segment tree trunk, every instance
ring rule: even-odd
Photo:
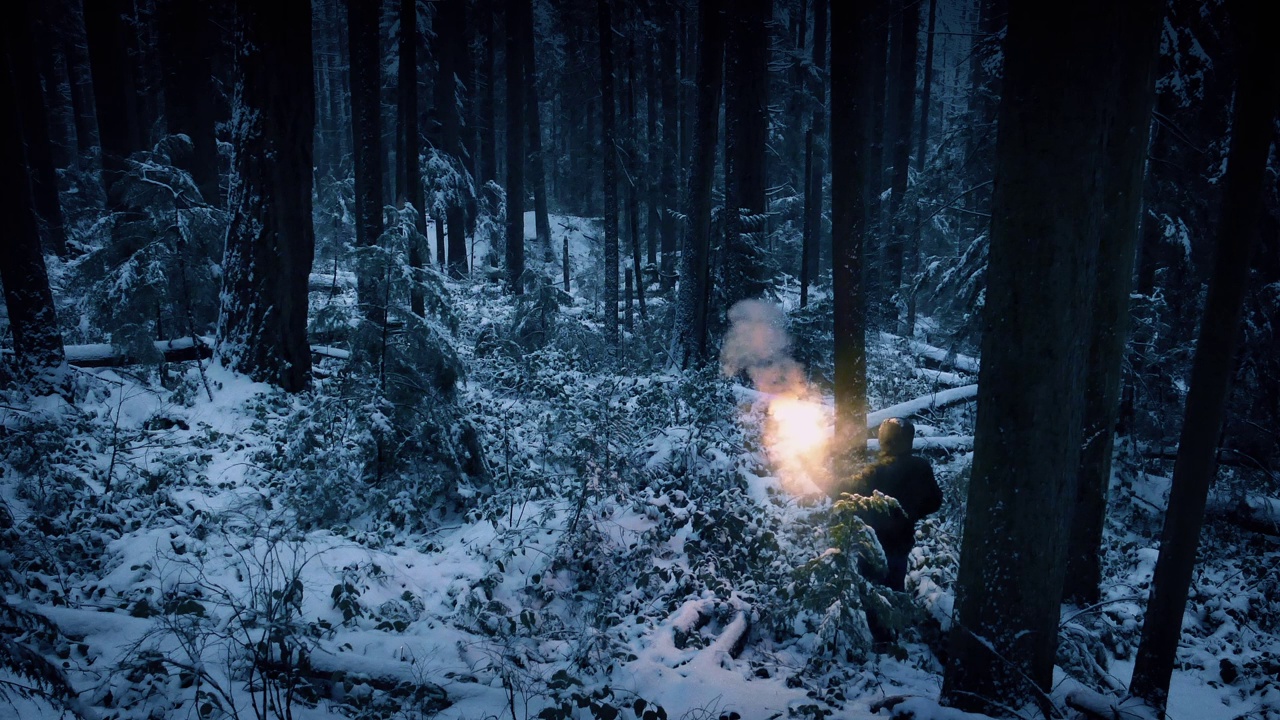
[[[421,150],[419,139],[417,96],[417,0],[402,0],[399,4],[399,64],[397,75],[398,86],[397,129],[399,153],[396,157],[398,185],[401,189],[400,206],[406,202],[413,206],[413,227],[421,237],[426,237],[426,210],[422,193],[422,168],[418,161]],[[422,269],[422,238],[414,238],[408,247],[408,266],[414,270]],[[426,301],[416,284],[410,289],[410,312],[420,317],[426,315]]]
[[[497,180],[495,93],[496,76],[495,61],[495,46],[497,35],[494,28],[494,8],[497,0],[480,0],[477,7],[478,33],[483,44],[480,73],[481,77],[478,102],[478,116],[479,149],[477,185],[482,188],[486,183]]]
[[[943,700],[965,709],[986,713],[1043,699],[1052,678],[1071,502],[1074,498],[1084,400],[1085,346],[1078,340],[1087,333],[1100,226],[1108,89],[1097,81],[1113,72],[1111,45],[1118,35],[1097,37],[1112,4],[1104,0],[1087,0],[1048,14],[1022,3],[1010,8],[1006,71],[996,152],[997,161],[973,461],[959,571],[955,621],[943,690]]]
[[[866,298],[863,280],[863,249],[868,217],[866,206],[870,176],[869,148],[863,143],[873,125],[873,65],[867,53],[874,52],[875,10],[869,4],[836,2],[831,4],[831,45],[842,50],[831,54],[831,77],[832,245],[834,321],[834,386],[835,420],[833,463],[836,478],[850,477],[864,459],[866,443],[866,355],[865,332]]]
[[[532,11],[532,0],[520,0],[524,24],[528,31],[524,33],[524,68],[527,93],[527,121],[529,140],[528,158],[534,197],[535,225],[536,238],[548,261],[553,259],[549,218],[545,165],[542,143],[541,116],[537,78],[536,58]]]
[[[688,225],[681,255],[679,295],[676,316],[676,342],[679,346],[682,366],[686,368],[704,363],[707,355],[706,337],[709,296],[709,261],[711,242],[712,187],[714,176],[724,58],[724,33],[723,0],[705,0],[700,4],[697,70],[697,117],[692,152],[693,160],[688,187]]]
[[[1243,58],[1234,102],[1233,119],[1215,261],[1198,337],[1168,507],[1140,644],[1137,651],[1130,693],[1164,709],[1193,571],[1210,482],[1215,474],[1215,451],[1225,414],[1249,273],[1249,259],[1257,237],[1266,164],[1277,107],[1276,55],[1274,42],[1263,34],[1270,28],[1263,20],[1260,9],[1243,2],[1236,4],[1236,31],[1243,35]]]
[[[436,4],[437,37],[439,48],[439,71],[436,79],[435,100],[437,115],[441,123],[441,135],[443,150],[448,156],[455,172],[461,175],[466,172],[461,139],[461,119],[457,98],[457,71],[465,49],[461,44],[465,31],[465,8],[462,0],[444,0]],[[456,278],[463,277],[467,269],[464,204],[459,189],[448,192],[443,220],[447,226],[447,258],[450,274]],[[510,12],[515,12],[519,5],[508,5]],[[519,21],[516,25],[527,29],[527,23]]]
[[[642,36],[645,45],[646,119],[645,188],[646,192],[645,203],[647,208],[646,237],[647,265],[657,268],[658,259],[658,242],[662,211],[661,172],[661,148],[658,137],[659,99],[658,53],[653,36],[646,30]],[[659,24],[663,20],[660,14],[653,22]],[[646,282],[642,276],[641,283]]]
[[[869,107],[870,118],[866,133],[868,165],[868,182],[864,189],[867,226],[863,249],[864,255],[863,274],[866,279],[866,298],[873,308],[883,301],[883,290],[886,275],[883,265],[884,226],[883,219],[884,203],[880,200],[884,189],[886,98],[888,66],[888,40],[889,0],[875,0],[872,5],[874,31],[867,39],[867,54],[863,59],[870,65],[871,79]]]
[[[676,278],[676,258],[678,225],[675,211],[679,209],[677,168],[681,144],[680,139],[678,85],[679,74],[676,59],[676,51],[679,41],[676,28],[674,8],[669,6],[669,11],[661,21],[660,61],[662,110],[660,183],[662,202],[660,213],[661,243],[660,287],[667,292],[674,286]],[[716,101],[718,106],[719,89],[717,77]],[[681,278],[688,278],[682,271]],[[687,218],[685,222],[692,222],[692,218]],[[675,0],[667,0],[673,5]]]
[[[0,194],[0,211],[9,227],[9,233],[0,246],[0,282],[3,286],[10,330],[13,335],[16,379],[37,395],[63,391],[67,381],[65,358],[56,312],[42,251],[24,154],[19,116],[19,101],[14,74],[13,55],[17,49],[6,37],[0,60],[0,185],[5,189]]]
[[[799,278],[799,307],[804,308],[808,305],[809,287],[811,281],[810,270],[811,258],[814,248],[812,217],[810,209],[815,200],[813,189],[812,165],[813,161],[813,131],[812,127],[805,133],[805,143],[803,179],[803,189],[804,201],[801,258]]]
[[[19,0],[11,6],[12,13],[3,30],[10,57],[12,71],[13,91],[16,95],[20,127],[26,148],[26,161],[31,183],[30,193],[38,219],[39,234],[45,249],[64,257],[67,253],[66,234],[58,189],[58,180],[49,133],[49,119],[34,48],[31,39],[35,31],[36,8],[30,5],[30,0]]]
[[[728,9],[725,60],[725,230],[724,287],[726,311],[739,301],[761,296],[768,291],[768,281],[763,268],[766,180],[765,152],[768,141],[768,70],[769,44],[768,25],[772,15],[772,0],[736,0]]]
[[[520,20],[521,14],[515,2],[507,5],[505,57],[506,63],[506,244],[507,279],[509,291],[517,295],[523,295],[524,253],[524,145],[526,100],[524,95],[523,44],[522,34],[529,31]],[[532,0],[518,0],[524,4]]]
[[[806,206],[807,220],[811,232],[808,273],[809,283],[815,283],[818,277],[821,263],[823,228],[822,216],[825,173],[824,161],[827,144],[828,110],[827,105],[827,80],[828,0],[815,0],[812,51],[813,72],[811,76],[811,92],[813,99],[813,120],[812,129],[814,140],[813,156],[809,180],[813,201]]]
[[[601,148],[603,172],[604,212],[604,285],[603,292],[605,336],[610,347],[617,348],[619,344],[618,311],[619,293],[619,267],[618,202],[617,191],[615,113],[613,39],[610,0],[597,0],[598,6],[600,69],[601,76],[602,140]]]
[[[897,0],[894,14],[896,21],[892,24],[895,32],[891,50],[888,112],[891,118],[888,124],[892,139],[891,148],[892,174],[889,210],[889,234],[886,239],[887,278],[885,297],[885,317],[896,325],[899,319],[898,306],[906,307],[902,297],[903,276],[907,226],[902,208],[909,177],[910,148],[916,80],[916,63],[918,51],[919,5]]]
[[[632,262],[635,279],[635,293],[642,319],[648,319],[642,271],[643,266],[639,218],[639,185],[641,177],[641,166],[639,159],[638,128],[635,97],[636,89],[635,66],[637,64],[632,31],[627,33],[628,41],[626,58],[627,72],[627,84],[624,99],[625,130],[626,140],[624,144],[626,173],[628,234],[631,242]]]
[[[1092,605],[1100,601],[1102,541],[1111,468],[1114,433],[1118,418],[1121,375],[1126,343],[1136,244],[1140,225],[1142,192],[1153,101],[1160,21],[1162,14],[1158,0],[1132,0],[1117,7],[1117,32],[1126,40],[1117,47],[1118,59],[1109,77],[1115,114],[1106,144],[1103,203],[1104,223],[1101,233],[1085,379],[1084,436],[1068,550],[1063,598],[1084,605]]]
[[[218,326],[219,350],[224,364],[259,381],[271,382],[292,393],[306,387],[311,367],[311,353],[307,341],[307,288],[314,252],[312,217],[312,155],[315,112],[309,0],[280,0],[270,3],[238,0],[237,67],[233,137],[235,149],[234,171],[229,200],[232,216],[223,263],[223,304]]]
[[[922,86],[918,144],[916,159],[917,174],[922,176],[924,170],[928,148],[930,105],[932,100],[932,80],[934,59],[937,0],[930,0],[925,57],[922,75]],[[914,334],[917,307],[914,288],[915,276],[918,272],[921,242],[923,231],[923,218],[920,204],[917,203],[914,213],[914,231],[912,235],[909,257],[909,271],[911,288],[908,292],[906,326],[904,335],[911,338]]]
[[[131,7],[129,0],[100,0],[83,4],[89,55],[92,68],[93,86],[103,169],[103,186],[109,193],[119,175],[124,172],[126,159],[143,145],[136,105],[131,99],[137,97],[132,63],[129,59],[124,15]]]
[[[217,39],[208,6],[204,3],[184,0],[161,0],[158,15],[160,29],[165,115],[169,133],[186,135],[191,141],[191,153],[174,164],[190,172],[206,203],[221,206],[216,137],[212,56]]]
[[[383,155],[381,147],[381,100],[380,93],[379,8],[376,3],[348,2],[347,7],[347,25],[350,54],[352,130],[355,177],[355,226],[357,247],[366,248],[378,245],[383,232]],[[381,273],[362,263],[358,278],[358,302],[365,317],[379,327],[386,323],[387,313],[385,291],[381,286]],[[411,266],[420,268],[421,262],[412,248],[408,258]]]

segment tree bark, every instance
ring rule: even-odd
[[[4,190],[0,195],[0,210],[11,232],[0,245],[0,277],[14,345],[16,380],[25,384],[36,396],[61,391],[67,386],[65,356],[54,303],[42,251],[22,143],[17,85],[13,70],[15,47],[5,36],[5,46],[0,54],[0,181]]]
[[[347,2],[347,26],[350,55],[352,131],[355,178],[356,246],[366,248],[378,245],[383,232],[383,154],[381,146],[381,120],[379,26],[379,9],[377,3]],[[388,311],[385,294],[378,272],[367,268],[359,273],[357,295],[364,316],[379,327],[385,323]],[[421,267],[421,262],[411,245],[409,260],[411,267]]]
[[[1269,27],[1261,18],[1261,9],[1241,1],[1234,6],[1236,31],[1244,37],[1240,76],[1237,85],[1216,255],[1198,338],[1169,501],[1140,644],[1136,656],[1130,693],[1164,709],[1196,557],[1210,482],[1215,474],[1215,449],[1224,418],[1249,272],[1249,259],[1257,238],[1265,171],[1280,87],[1274,73],[1277,60],[1274,43],[1263,35]]]
[[[641,166],[639,160],[638,127],[635,96],[636,88],[635,67],[637,63],[634,45],[634,26],[639,26],[637,21],[627,34],[628,40],[626,57],[627,75],[626,91],[624,95],[625,137],[625,168],[626,176],[628,233],[631,245],[635,293],[642,319],[648,319],[642,271],[643,266],[639,217],[639,189]]]
[[[315,104],[312,68],[311,3],[307,0],[280,0],[271,3],[237,0],[238,22],[234,125],[235,171],[228,201],[232,212],[223,265],[223,304],[218,326],[219,353],[224,364],[257,380],[273,383],[293,393],[306,387],[311,369],[311,353],[307,341],[307,284],[314,254],[314,233],[312,223],[312,160]]]
[[[724,294],[726,311],[739,301],[761,296],[769,290],[763,266],[764,238],[766,230],[765,213],[766,175],[765,152],[768,142],[768,71],[769,43],[768,24],[772,16],[772,0],[738,0],[728,6],[725,60],[725,211]]]
[[[822,216],[826,168],[824,162],[827,143],[828,112],[827,103],[827,83],[828,4],[827,0],[815,0],[812,49],[813,72],[810,81],[813,104],[812,130],[814,139],[813,157],[809,180],[813,201],[806,204],[807,222],[811,231],[808,274],[810,284],[817,282],[821,264],[823,228]]]
[[[618,201],[617,193],[615,111],[613,40],[610,0],[597,0],[598,8],[602,122],[602,142],[601,146],[604,201],[604,285],[603,292],[605,336],[610,347],[617,348],[620,340],[618,322],[619,276]]]
[[[435,104],[441,127],[442,146],[456,173],[466,173],[461,140],[461,119],[457,98],[457,72],[465,49],[460,45],[465,33],[465,8],[462,0],[445,0],[437,3],[437,38],[439,42],[439,71],[436,81]],[[460,189],[448,193],[444,216],[447,229],[447,260],[450,273],[455,278],[463,277],[467,267],[465,234],[466,230],[463,198],[459,196]],[[527,9],[522,11],[523,19],[514,25],[523,28],[521,37],[528,38]],[[510,4],[507,11],[512,12],[527,4],[526,0],[518,4]]]
[[[1100,242],[1085,379],[1084,437],[1069,541],[1063,599],[1088,606],[1100,601],[1102,541],[1111,468],[1114,434],[1119,412],[1120,385],[1127,333],[1135,253],[1140,224],[1143,181],[1153,101],[1161,11],[1158,0],[1132,0],[1116,7],[1117,31],[1124,40],[1117,49],[1118,59],[1109,77],[1115,114],[1107,139],[1102,207],[1104,216]]]
[[[169,133],[186,135],[191,141],[191,154],[175,164],[189,172],[206,203],[216,206],[221,204],[217,147],[214,127],[215,117],[212,57],[217,39],[208,4],[183,0],[161,0],[158,12],[160,29],[164,99],[164,110]]]
[[[486,183],[497,180],[495,98],[496,70],[495,65],[495,54],[496,33],[494,29],[494,8],[497,0],[480,0],[477,6],[478,32],[483,44],[480,73],[478,107],[479,152],[477,185],[482,188]]]
[[[507,279],[509,291],[516,295],[523,295],[524,253],[524,146],[526,101],[524,92],[523,43],[522,33],[529,31],[520,21],[521,14],[516,3],[507,5],[506,28],[506,178],[506,247]],[[530,0],[519,0],[522,4]]]
[[[902,296],[903,276],[907,226],[902,209],[908,182],[916,80],[916,63],[918,51],[919,7],[916,3],[897,0],[894,10],[895,21],[893,27],[895,32],[891,50],[888,112],[891,118],[888,125],[892,138],[890,151],[892,164],[891,193],[889,208],[889,234],[886,239],[887,280],[885,298],[885,317],[896,325],[899,319],[897,308],[905,305]]]
[[[109,193],[119,175],[124,172],[126,159],[143,145],[137,109],[132,99],[137,97],[133,67],[129,57],[124,15],[131,7],[129,0],[100,0],[83,4],[88,49],[92,70],[93,86],[103,169],[103,186]]]
[[[863,278],[863,248],[867,225],[866,205],[870,178],[870,150],[864,143],[873,125],[873,64],[867,53],[874,52],[875,12],[871,4],[835,2],[831,6],[831,44],[842,51],[831,53],[831,85],[832,237],[835,377],[834,382],[835,421],[833,463],[836,478],[850,477],[862,461],[866,444],[866,353],[865,330],[866,299]]]
[[[532,0],[521,0],[520,4],[524,23],[527,30],[524,34],[524,67],[527,96],[527,123],[529,139],[528,167],[533,185],[536,239],[548,260],[553,259],[549,218],[545,164],[542,146],[541,113],[540,108],[532,11]]]
[[[18,105],[19,127],[26,145],[26,161],[31,183],[30,193],[38,219],[39,234],[45,248],[61,257],[67,254],[66,235],[58,189],[58,180],[49,133],[49,116],[36,59],[36,52],[31,40],[36,31],[34,23],[36,8],[31,6],[30,0],[18,0],[11,5],[12,13],[3,30],[10,57],[9,61]]]
[[[688,187],[688,225],[681,255],[676,330],[681,363],[686,368],[704,363],[707,355],[706,343],[708,306],[710,293],[709,262],[711,242],[711,211],[724,57],[724,33],[723,0],[705,0],[700,4],[697,70],[697,117],[692,151],[693,161]]]
[[[662,203],[660,212],[661,244],[660,287],[668,292],[676,282],[676,258],[678,225],[675,211],[679,208],[677,167],[681,144],[680,138],[678,86],[679,73],[676,60],[676,51],[679,44],[675,20],[674,0],[667,0],[669,10],[661,22],[660,62],[662,111],[660,184]],[[716,96],[718,105],[719,90],[717,78]],[[690,217],[685,222],[693,222]]]
[[[918,144],[916,158],[916,169],[918,177],[923,175],[928,149],[930,107],[932,100],[932,82],[934,58],[937,0],[930,0],[925,56],[922,74],[922,86]],[[908,271],[912,279],[912,289],[908,291],[905,336],[911,338],[914,334],[917,307],[914,286],[914,277],[918,271],[920,251],[923,229],[923,220],[921,206],[917,203],[914,214],[914,231],[912,235],[909,256],[910,267]]]
[[[1097,37],[1112,4],[1104,0],[1087,0],[1048,14],[1021,3],[1010,8],[1006,69],[996,152],[997,160],[973,462],[959,572],[955,619],[942,699],[966,710],[989,712],[1043,700],[1052,678],[1071,502],[1074,498],[1083,417],[1085,348],[1078,340],[1087,332],[1100,226],[1108,90],[1097,81],[1114,71],[1109,45],[1117,36]]]

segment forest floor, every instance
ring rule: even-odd
[[[477,431],[486,454],[485,480],[448,489],[451,500],[422,511],[421,478],[383,493],[381,505],[361,505],[360,483],[336,478],[314,502],[364,508],[325,528],[300,523],[299,490],[270,462],[285,457],[302,473],[312,458],[295,454],[300,417],[337,424],[353,420],[321,412],[333,398],[342,360],[325,358],[316,390],[288,397],[215,366],[169,368],[181,378],[161,387],[153,369],[78,370],[75,407],[47,398],[0,411],[8,442],[0,454],[0,496],[13,514],[16,548],[0,553],[9,604],[53,620],[61,634],[47,649],[63,666],[87,714],[104,718],[293,716],[488,718],[685,718],[884,717],[875,706],[898,695],[918,718],[963,716],[936,706],[943,671],[941,632],[948,625],[972,435],[972,405],[962,402],[915,419],[928,451],[947,499],[943,511],[920,526],[906,594],[890,598],[906,620],[895,645],[869,648],[857,596],[822,559],[829,546],[830,502],[794,492],[767,447],[768,398],[729,379],[664,370],[661,342],[644,342],[643,335],[665,336],[663,301],[649,298],[650,318],[626,336],[635,371],[605,369],[590,360],[598,319],[591,221],[555,217],[553,251],[570,232],[574,288],[557,313],[557,341],[525,354],[483,351],[480,338],[509,331],[524,308],[487,281],[448,282],[461,324],[453,340],[467,372],[455,395],[460,417]],[[1280,717],[1280,543],[1211,519],[1205,531],[1168,712],[1174,720]],[[1090,608],[1064,606],[1056,699],[1079,687],[1118,691],[1128,680],[1155,557],[1169,471],[1121,442],[1106,538],[1104,604]],[[917,345],[879,335],[869,350],[871,408],[881,409],[975,381],[963,368],[939,373]],[[59,717],[51,704],[6,693],[23,718]]]

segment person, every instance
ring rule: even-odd
[[[943,497],[929,461],[912,454],[915,429],[913,424],[905,418],[890,418],[881,423],[878,432],[880,451],[876,461],[851,478],[834,486],[830,493],[833,499],[839,499],[843,492],[871,497],[875,491],[896,499],[903,511],[862,517],[876,534],[884,551],[888,569],[880,583],[893,590],[904,591],[908,556],[914,544],[915,522],[940,509]]]

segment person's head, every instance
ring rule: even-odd
[[[914,425],[907,418],[889,418],[881,423],[878,433],[881,452],[891,456],[905,455],[911,452],[915,431]]]

